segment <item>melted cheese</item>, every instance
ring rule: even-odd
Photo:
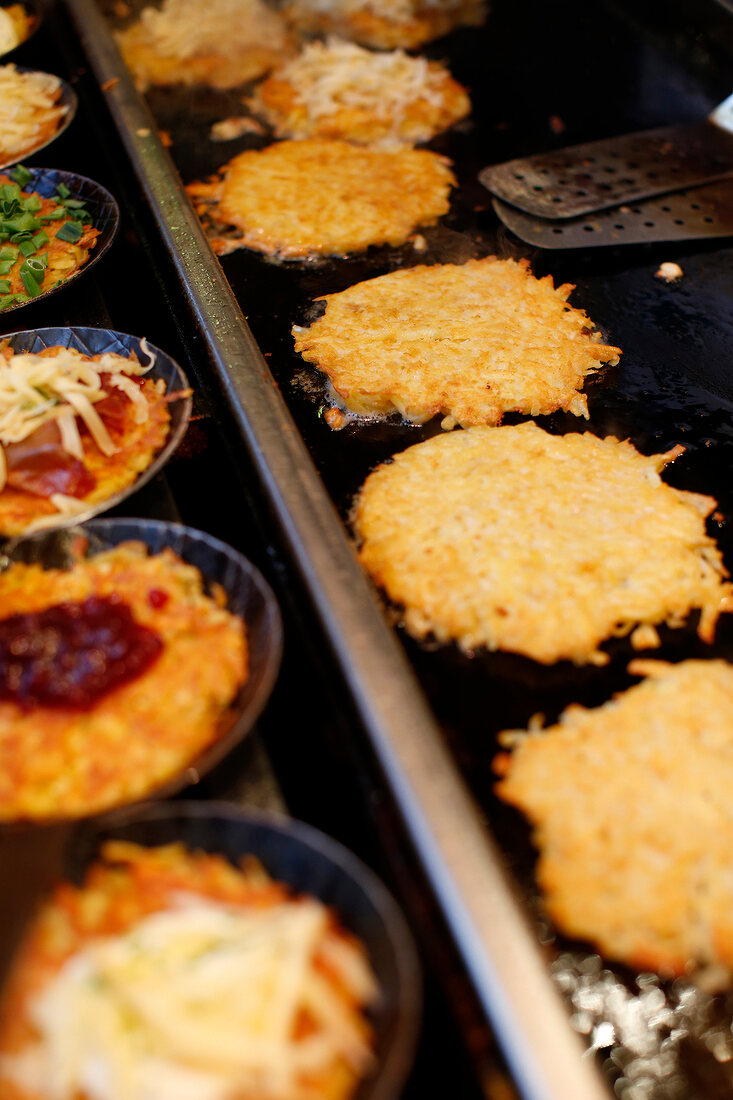
[[[229,1100],[234,1094],[261,1095],[276,1100],[297,1100],[310,1094],[301,1081],[302,1074],[322,1071],[339,1058],[362,1071],[371,1058],[364,1036],[335,986],[313,965],[317,952],[334,938],[327,909],[312,897],[261,908],[228,906],[189,895],[177,895],[174,908],[145,917],[122,935],[95,939],[70,959],[30,1005],[30,1018],[42,1041],[4,1059],[2,1070],[22,1088],[53,1100],[74,1100],[80,1092],[96,1100]],[[343,938],[328,954],[328,964],[351,995],[374,994],[374,980],[359,952]],[[305,1009],[316,1026],[295,1039],[298,1017]]]

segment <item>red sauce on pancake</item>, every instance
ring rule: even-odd
[[[26,710],[40,705],[88,710],[102,696],[142,674],[161,653],[162,641],[156,632],[135,620],[128,605],[117,596],[90,596],[81,602],[64,602],[38,612],[13,615],[0,621],[0,699],[14,701]]]

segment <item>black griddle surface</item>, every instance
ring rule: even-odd
[[[733,571],[733,245],[726,242],[633,246],[565,253],[539,252],[512,237],[496,220],[476,174],[485,164],[628,131],[702,119],[730,90],[730,65],[703,33],[702,9],[677,4],[671,20],[658,4],[588,4],[575,0],[552,5],[496,0],[483,30],[459,31],[422,51],[449,60],[453,75],[472,90],[473,118],[427,146],[453,158],[460,183],[447,218],[424,233],[427,250],[383,248],[340,260],[276,263],[244,250],[225,257],[222,264],[327,487],[346,522],[355,493],[370,469],[393,453],[440,431],[437,421],[419,428],[393,421],[353,424],[332,432],[318,413],[327,402],[321,377],[293,353],[289,328],[317,316],[313,298],[410,264],[460,261],[490,254],[530,258],[535,273],[578,285],[570,301],[586,310],[609,341],[625,349],[621,364],[588,381],[590,421],[559,414],[538,421],[553,432],[586,430],[628,438],[644,453],[661,452],[681,442],[687,451],[664,476],[674,486],[716,496],[723,518],[708,524]],[[609,642],[610,663],[604,668],[577,668],[566,662],[548,668],[510,654],[464,656],[456,647],[419,644],[399,633],[457,759],[528,899],[554,977],[569,1002],[572,1022],[595,1049],[616,1095],[631,1100],[715,1100],[733,1095],[733,995],[710,997],[683,981],[667,983],[608,964],[582,945],[554,936],[544,923],[533,880],[533,852],[524,818],[495,798],[491,765],[499,729],[521,726],[537,711],[552,721],[570,701],[596,706],[632,682],[624,669],[634,653],[627,639]],[[171,135],[173,155],[185,182],[205,177],[241,150],[266,144],[268,139],[250,135],[233,142],[211,143],[208,128],[220,118],[242,113],[241,92],[197,92],[180,88],[151,90],[148,97],[160,127]],[[649,655],[663,659],[723,656],[733,661],[733,622],[722,620],[713,647],[697,641],[694,619],[684,631],[662,631],[663,645]],[[677,261],[685,273],[680,283],[668,286],[654,277],[661,261]]]

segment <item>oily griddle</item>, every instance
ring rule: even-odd
[[[476,173],[484,164],[613,134],[699,118],[729,91],[726,67],[699,43],[693,58],[678,10],[670,31],[656,37],[628,21],[623,8],[569,1],[561,18],[538,0],[519,9],[509,0],[494,0],[486,29],[457,32],[425,49],[427,56],[448,58],[452,75],[472,90],[473,118],[428,145],[453,159],[459,182],[448,217],[424,234],[426,248],[375,249],[343,260],[277,264],[242,250],[224,258],[223,266],[336,505],[347,520],[355,492],[370,469],[396,451],[439,432],[438,422],[411,428],[394,419],[332,431],[317,413],[325,401],[322,380],[292,352],[291,324],[306,324],[319,313],[312,299],[409,264],[462,261],[491,254],[530,258],[535,273],[578,284],[570,303],[586,310],[608,341],[624,349],[622,363],[588,380],[589,422],[561,413],[537,421],[551,432],[590,430],[629,439],[644,453],[661,452],[681,442],[688,450],[665,475],[671,485],[716,496],[722,518],[708,524],[733,569],[731,462],[733,454],[733,318],[729,291],[733,252],[724,242],[640,246],[558,254],[538,252],[516,240],[497,223]],[[494,797],[491,766],[498,730],[524,725],[535,711],[552,721],[569,701],[597,705],[631,682],[625,671],[632,652],[627,639],[606,644],[611,662],[603,669],[561,663],[546,668],[516,655],[479,653],[469,658],[456,648],[415,642],[400,635],[460,766],[526,894],[546,947],[549,966],[570,1004],[573,1024],[596,1049],[610,1081],[627,1100],[715,1100],[733,1094],[733,994],[710,997],[682,982],[668,983],[607,964],[585,946],[555,937],[542,921],[533,880],[534,856],[523,817]],[[208,130],[213,121],[243,113],[240,94],[172,88],[151,90],[149,100],[185,182],[206,176],[242,149],[261,146],[268,139],[250,134],[233,142],[209,143]],[[663,644],[652,656],[675,661],[689,656],[733,658],[733,622],[722,620],[713,647],[697,641],[694,628],[662,632]],[[661,261],[677,261],[685,273],[678,285],[668,285],[653,277]]]

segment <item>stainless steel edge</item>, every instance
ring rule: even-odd
[[[609,1093],[569,1023],[567,1012],[553,986],[528,920],[506,879],[500,857],[477,808],[455,766],[403,652],[389,627],[359,566],[345,532],[227,282],[182,189],[178,175],[157,134],[155,123],[132,83],[105,22],[92,0],[65,0],[94,71],[182,282],[239,426],[340,665],[417,852],[521,1092],[527,1100],[608,1100]]]

